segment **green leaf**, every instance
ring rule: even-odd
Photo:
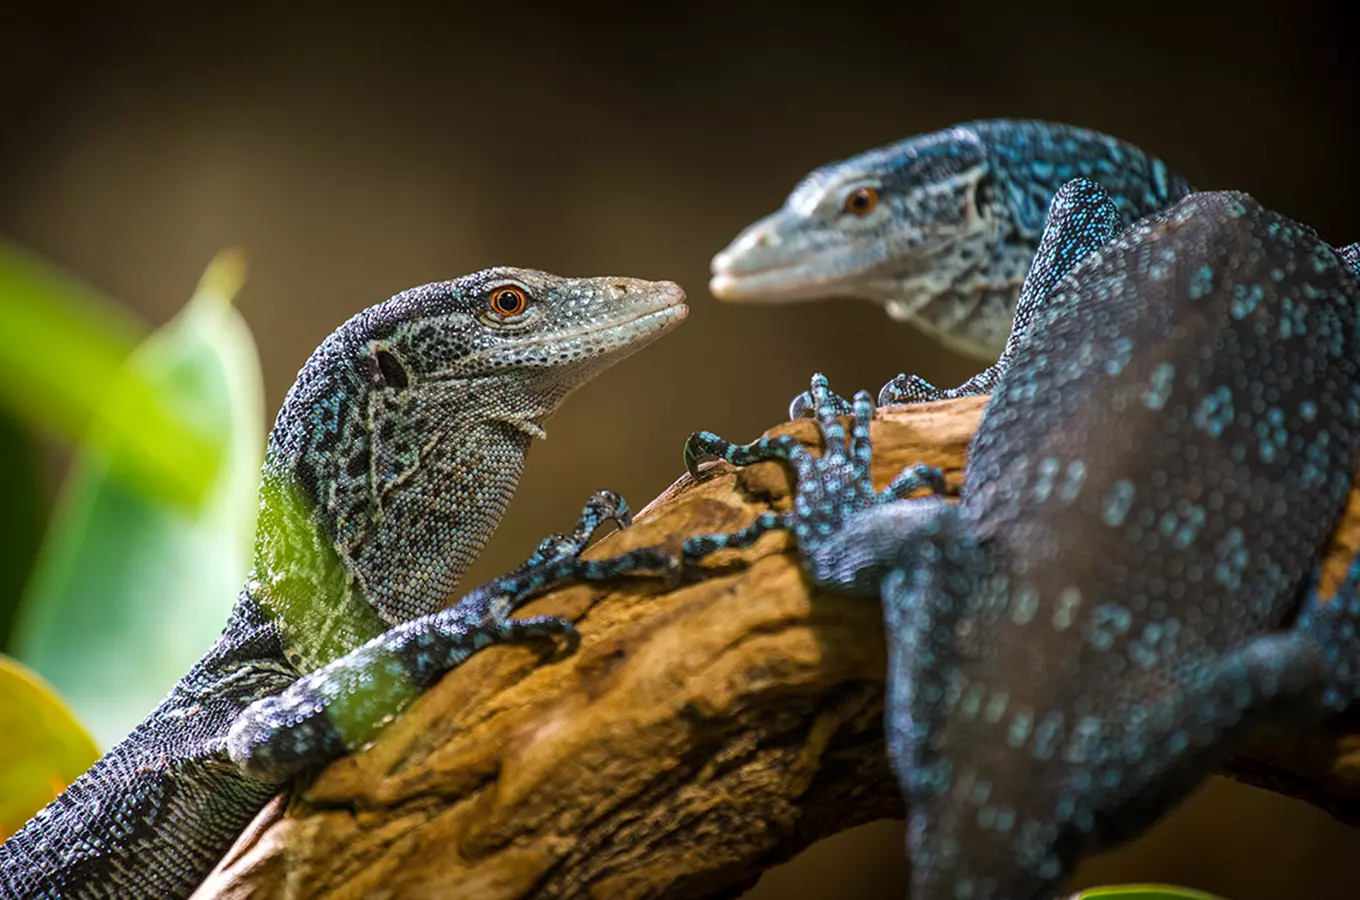
[[[53,690],[35,673],[0,654],[0,732],[6,736],[0,744],[0,841],[14,832],[96,760],[100,754],[92,739]]]
[[[1223,898],[1193,889],[1164,884],[1127,884],[1095,887],[1073,894],[1069,900],[1223,900]]]
[[[0,520],[6,523],[4,540],[0,541],[0,648],[5,645],[27,579],[35,559],[47,512],[37,450],[31,437],[14,418],[0,411],[0,472],[5,473],[6,487],[0,494]]]
[[[16,247],[0,242],[0,335],[0,402],[22,419],[61,436],[105,444],[111,471],[137,489],[192,506],[202,501],[221,464],[221,440],[185,398],[148,381],[149,371],[123,365],[145,328],[117,304]],[[219,282],[241,264],[228,259],[217,263]]]
[[[118,374],[112,395],[99,411],[62,490],[19,612],[12,643],[16,656],[51,680],[105,747],[119,739],[153,707],[219,635],[249,566],[263,441],[261,376],[254,344],[246,325],[230,303],[244,272],[240,257],[223,255],[211,265],[194,297],[177,317],[139,346]],[[143,442],[120,439],[134,432],[145,409],[138,391],[123,392],[132,383],[159,394],[159,409],[180,411],[213,440],[212,454],[221,460],[197,504],[186,505],[178,492],[149,490],[119,462],[143,451]]]

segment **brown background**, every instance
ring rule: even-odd
[[[708,259],[748,221],[773,208],[807,169],[880,143],[978,116],[1046,117],[1108,130],[1160,155],[1202,187],[1236,187],[1315,227],[1333,244],[1360,239],[1357,17],[1342,6],[1291,4],[1264,11],[1235,5],[1223,16],[1141,3],[1031,15],[1024,4],[886,4],[880,9],[841,0],[814,10],[783,4],[636,4],[612,9],[502,4],[490,12],[384,3],[362,13],[293,4],[176,5],[175,12],[107,3],[0,9],[0,231],[74,271],[159,325],[183,303],[210,255],[227,244],[248,249],[252,274],[239,303],[259,342],[271,412],[312,347],[344,317],[403,288],[504,262],[575,274],[622,274],[679,280],[691,293],[693,315],[683,329],[580,392],[553,423],[549,442],[536,450],[514,506],[471,578],[487,577],[519,560],[545,532],[566,526],[591,490],[610,485],[642,505],[678,474],[683,437],[696,427],[747,440],[775,421],[815,368],[842,390],[876,386],[904,368],[952,384],[974,368],[860,301],[767,309],[718,305],[705,291]],[[1168,878],[1237,897],[1354,897],[1360,836],[1305,807],[1244,788],[1219,784],[1127,853],[1098,861],[1084,879]],[[891,822],[839,837],[768,876],[752,897],[900,897],[900,826]]]

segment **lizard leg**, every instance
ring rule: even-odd
[[[1094,182],[1080,178],[1065,183],[1052,200],[1042,236],[1018,298],[1012,329],[1003,352],[997,362],[958,387],[946,389],[938,388],[918,376],[900,374],[881,389],[878,396],[878,406],[922,402],[988,394],[994,389],[1039,312],[1049,308],[1048,300],[1056,287],[1078,263],[1113,238],[1119,223],[1119,213],[1109,194]]]
[[[280,783],[366,745],[416,697],[479,650],[499,643],[544,639],[560,640],[566,653],[574,649],[580,638],[572,622],[551,615],[512,619],[507,615],[541,589],[565,578],[601,580],[639,569],[665,569],[670,563],[661,551],[646,549],[601,561],[568,558],[550,561],[532,569],[496,580],[452,607],[396,626],[334,661],[298,679],[282,691],[250,704],[232,724],[227,740],[228,755],[244,773],[260,781]]]
[[[228,755],[245,774],[267,783],[279,783],[368,744],[408,703],[480,649],[499,643],[546,639],[561,641],[563,652],[571,652],[580,640],[572,621],[550,615],[512,619],[508,616],[542,590],[565,580],[603,581],[638,570],[669,570],[672,562],[659,549],[643,548],[606,560],[579,559],[595,529],[608,520],[626,528],[632,518],[625,501],[613,492],[600,491],[587,502],[572,533],[548,536],[525,562],[510,572],[474,590],[449,608],[400,624],[334,661],[298,679],[282,691],[252,703],[233,721],[227,740]]]
[[[248,776],[269,783],[281,783],[367,744],[417,695],[477,651],[507,639],[552,634],[571,644],[575,635],[571,625],[524,623],[514,626],[456,606],[399,625],[324,666],[298,679],[279,693],[255,701],[235,719],[227,737],[229,758]]]
[[[1081,832],[1089,832],[1102,810],[1112,812],[1098,830],[1104,847],[1133,837],[1206,777],[1233,747],[1262,727],[1302,729],[1360,701],[1360,559],[1354,561],[1335,596],[1324,600],[1314,584],[1292,629],[1261,635],[1201,667],[1201,672],[1168,703],[1155,699],[1133,707],[1123,719],[1136,724],[1125,729],[1122,737],[1109,745],[1096,744],[1097,763],[1091,774],[1073,782],[1060,810]],[[1101,810],[1082,809],[1091,782],[1131,786],[1130,794],[1107,798]]]

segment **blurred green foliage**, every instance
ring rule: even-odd
[[[75,438],[76,450],[26,584],[7,644],[12,654],[49,680],[105,747],[116,742],[149,711],[217,637],[249,566],[263,438],[261,377],[253,339],[231,302],[245,275],[241,256],[225,253],[211,263],[191,301],[170,323],[141,341],[115,305],[22,254],[5,249],[0,255],[0,323],[25,339],[0,344],[0,402],[36,429]]]
[[[104,445],[118,476],[137,490],[193,507],[202,501],[223,461],[222,426],[181,392],[169,392],[149,378],[147,369],[122,365],[144,330],[122,307],[13,246],[0,242],[0,332],[6,339],[0,343],[0,402],[30,424],[69,439]],[[228,257],[214,264],[227,270],[244,266]],[[231,278],[229,271],[221,271],[219,277]]]
[[[0,409],[0,473],[4,473],[5,488],[0,491],[0,522],[4,523],[5,540],[0,541],[0,647],[4,647],[23,590],[38,550],[47,504],[43,495],[43,480],[35,442],[14,417]]]

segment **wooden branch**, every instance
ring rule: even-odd
[[[769,868],[829,834],[879,818],[903,816],[902,803],[886,762],[881,726],[885,651],[877,604],[809,591],[787,534],[770,534],[751,549],[715,556],[698,581],[668,591],[658,579],[636,578],[605,586],[572,586],[531,603],[528,612],[562,614],[578,621],[584,642],[574,655],[547,663],[538,647],[492,647],[442,680],[364,753],[338,761],[292,798],[275,800],[194,897],[198,898],[523,897],[675,898],[736,896]],[[768,462],[739,471],[714,463],[698,485],[684,477],[642,512],[631,530],[607,536],[591,553],[601,557],[652,543],[676,548],[688,535],[736,530],[768,507],[787,509],[791,482],[783,467]],[[1334,726],[1232,761],[1228,772],[1314,803],[1360,824],[1360,727]],[[885,410],[874,424],[875,480],[882,487],[905,465],[922,461],[944,468],[952,491],[959,486],[963,456],[984,404],[984,398]],[[1360,544],[1360,495],[1354,494],[1328,567],[1330,585]],[[806,420],[774,428],[819,449],[817,430]]]

